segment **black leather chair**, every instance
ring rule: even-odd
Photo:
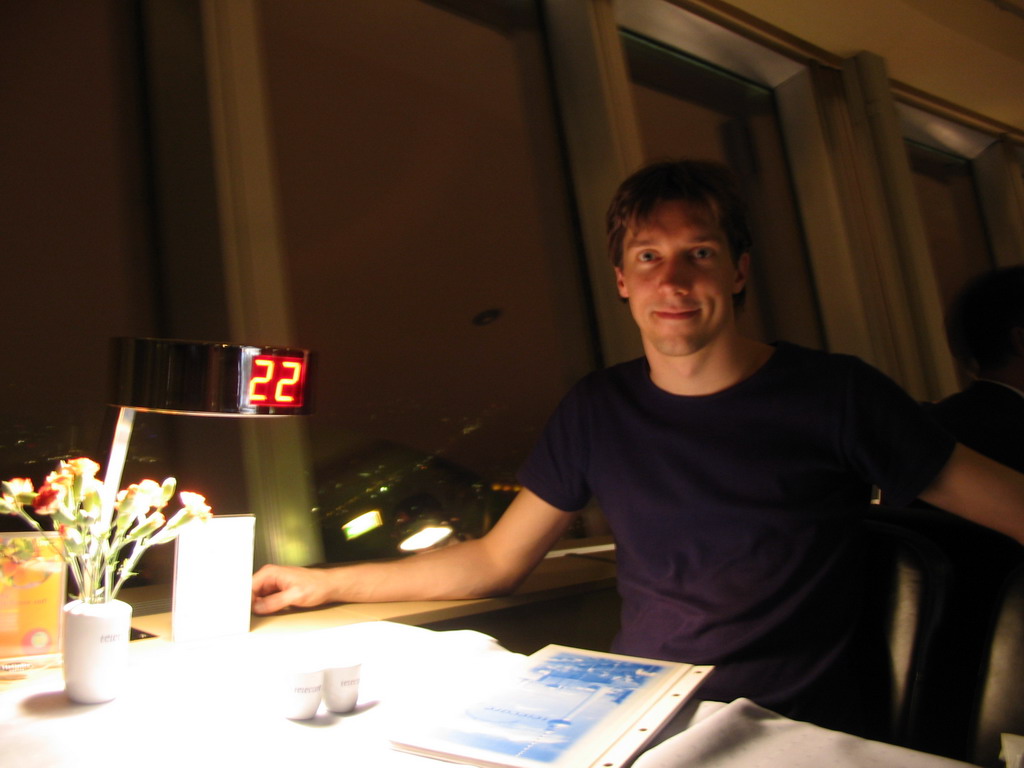
[[[1024,549],[1014,540],[954,515],[932,508],[919,507],[903,509],[877,507],[872,514],[872,518],[913,532],[936,544],[948,560],[950,570],[945,581],[942,613],[926,654],[928,669],[921,671],[924,679],[917,684],[921,694],[913,705],[913,719],[908,746],[964,761],[973,761],[974,742],[971,733],[975,717],[978,674],[989,645],[989,627],[1001,585],[1014,567],[1024,559]]]
[[[920,533],[882,521],[871,519],[865,522],[867,537],[867,597],[860,643],[867,653],[879,645],[879,634],[886,650],[882,673],[867,681],[871,687],[872,699],[878,703],[872,735],[881,740],[918,749],[927,748],[927,703],[933,671],[931,659],[936,636],[944,614],[950,569],[948,560],[939,547]]]
[[[985,657],[981,668],[972,737],[973,753],[970,761],[982,766],[1000,766],[1000,733],[1024,734],[1024,562],[1013,570],[1007,578],[1001,591]]]

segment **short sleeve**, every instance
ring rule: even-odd
[[[586,480],[586,470],[590,441],[589,424],[586,418],[582,383],[578,384],[562,401],[550,418],[542,434],[517,475],[520,483],[548,503],[564,511],[575,511],[584,507],[590,499],[591,491]]]
[[[936,478],[950,457],[955,446],[955,439],[897,384],[876,369],[854,358],[848,358],[850,367],[844,412],[844,450],[855,471],[882,490],[884,504],[903,507],[919,496]]]

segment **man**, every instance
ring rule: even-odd
[[[947,317],[947,329],[950,347],[954,355],[976,378],[966,389],[947,398],[934,406],[931,412],[962,444],[1024,473],[1024,265],[991,271],[975,279],[958,295]]]
[[[702,162],[662,163],[640,170],[623,183],[608,213],[609,242],[618,288],[640,330],[646,357],[587,376],[564,399],[519,475],[524,488],[490,532],[480,539],[392,563],[367,563],[324,571],[266,566],[253,577],[254,609],[259,613],[326,602],[476,597],[510,591],[528,574],[591,496],[597,498],[615,535],[624,615],[614,649],[622,653],[718,665],[701,694],[726,701],[743,695],[784,714],[852,730],[848,702],[856,696],[857,662],[849,651],[857,610],[857,524],[874,483],[900,504],[921,497],[1024,541],[1024,478],[959,446],[892,382],[854,358],[753,341],[738,333],[735,314],[748,278],[750,240],[741,203],[725,170]]]

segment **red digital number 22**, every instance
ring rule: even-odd
[[[264,385],[269,385],[276,381],[273,392],[272,402],[280,404],[294,404],[296,400],[295,396],[291,393],[291,388],[300,385],[303,362],[295,360],[283,360],[280,364],[284,372],[276,376],[276,367],[275,360],[267,358],[255,358],[252,363],[262,369],[261,373],[255,372],[250,381],[249,394],[249,400],[253,403],[264,402],[268,400],[267,389]]]

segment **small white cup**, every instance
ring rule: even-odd
[[[312,718],[318,710],[323,694],[324,672],[320,670],[291,670],[283,672],[284,714],[288,719],[303,720]]]
[[[327,707],[331,712],[340,713],[346,713],[351,711],[355,708],[358,698],[361,669],[361,664],[355,663],[342,666],[331,667],[325,670],[323,696]]]

